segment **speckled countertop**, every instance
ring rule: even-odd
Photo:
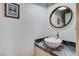
[[[40,39],[35,40],[35,46],[36,46],[45,51],[49,53],[54,56],[76,56],[76,44],[72,42],[64,41],[63,42],[60,47],[56,48],[57,49],[52,49],[47,46],[44,41],[44,38]]]

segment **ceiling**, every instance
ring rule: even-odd
[[[57,4],[55,3],[34,3],[34,4],[44,7],[48,8],[49,7],[52,5]]]

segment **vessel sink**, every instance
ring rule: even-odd
[[[50,48],[56,48],[60,46],[62,42],[62,40],[61,39],[51,38],[45,38],[44,40],[46,45]]]

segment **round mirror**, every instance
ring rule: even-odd
[[[50,15],[49,21],[51,25],[55,27],[56,28],[61,28],[67,26],[70,22],[72,18],[72,14],[73,16],[72,11],[69,7],[65,6],[61,6],[59,7],[58,7],[52,11],[52,13]]]

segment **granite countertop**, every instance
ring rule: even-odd
[[[56,48],[57,49],[52,49],[47,46],[44,41],[44,38],[39,39],[35,40],[35,46],[36,46],[45,51],[54,56],[76,56],[76,44],[73,42],[63,41],[60,47]]]

